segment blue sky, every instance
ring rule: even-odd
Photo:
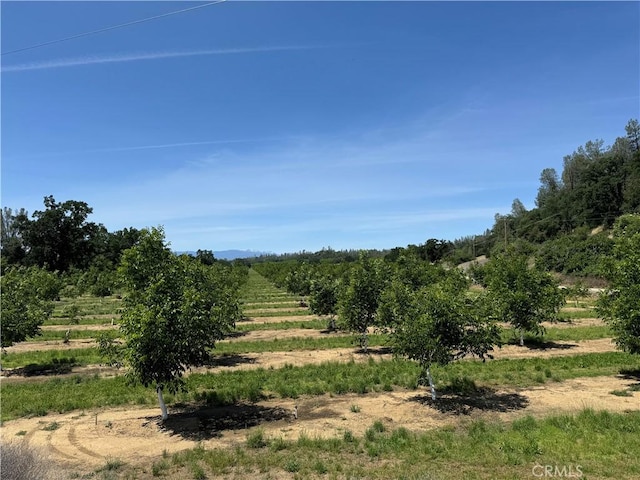
[[[636,2],[400,2],[241,2],[232,0],[171,16],[2,56],[2,206],[40,210],[44,196],[85,201],[95,210],[90,219],[113,229],[163,225],[174,250],[251,249],[278,253],[331,248],[388,248],[423,243],[429,238],[452,239],[481,232],[492,225],[495,213],[507,213],[515,197],[532,209],[542,168],[562,169],[562,158],[589,140],[603,139],[607,146],[624,133],[626,122],[639,116],[640,56],[640,4]],[[2,2],[2,53],[193,6],[203,3],[147,2]]]

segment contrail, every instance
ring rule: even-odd
[[[146,150],[183,147],[188,146],[234,144],[279,141],[287,137],[264,137],[262,138],[257,138],[221,140],[173,143],[116,147],[97,148],[81,150],[60,152],[50,152],[20,156],[19,158],[43,158],[78,154],[97,153],[120,152],[140,150]]]
[[[216,1],[188,8],[153,16],[104,28],[74,35],[46,42],[1,53],[0,55],[7,55],[37,48],[70,40],[86,36],[100,33],[124,27],[142,23],[153,20],[210,6],[213,5],[224,2],[226,0],[216,0]]]
[[[214,49],[183,51],[173,51],[145,53],[136,53],[120,55],[87,57],[74,58],[37,62],[5,66],[1,69],[3,73],[48,69],[73,67],[97,64],[128,62],[144,60],[153,60],[171,58],[214,55],[225,55],[289,51],[306,50],[322,48],[328,48],[325,46],[301,45],[303,46],[282,46]]]

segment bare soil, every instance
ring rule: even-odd
[[[191,372],[199,372],[229,370],[247,370],[259,368],[280,368],[286,365],[298,366],[331,362],[368,361],[370,357],[376,360],[391,359],[392,355],[383,348],[372,347],[366,354],[354,348],[342,348],[322,350],[306,350],[282,352],[269,352],[222,356],[218,357],[217,366],[196,368]],[[534,348],[511,345],[507,345],[493,352],[496,359],[507,358],[543,358],[615,351],[615,346],[610,338],[601,339],[578,342],[552,342],[545,346],[538,346]],[[59,375],[59,377],[89,373],[98,373],[102,376],[110,376],[117,375],[118,371],[109,367],[99,367],[94,365],[79,367],[73,367],[68,374]],[[13,373],[11,369],[2,370],[0,378],[3,382],[14,382],[25,381],[24,377]],[[30,376],[28,381],[37,381],[40,376]],[[49,376],[44,376],[41,380],[52,378]]]
[[[637,380],[618,377],[582,378],[525,389],[486,390],[473,397],[444,396],[433,402],[425,390],[384,392],[377,394],[306,397],[295,400],[281,399],[217,408],[172,409],[170,418],[164,425],[160,420],[158,408],[124,408],[92,410],[9,421],[2,426],[3,441],[20,441],[45,450],[52,461],[61,465],[68,473],[88,474],[103,466],[110,459],[117,459],[128,464],[149,466],[160,458],[165,450],[169,454],[201,444],[206,448],[242,446],[252,429],[262,428],[269,438],[297,439],[301,435],[324,438],[341,436],[348,430],[360,437],[374,421],[380,420],[390,429],[404,427],[413,431],[423,431],[447,425],[458,425],[478,418],[509,421],[524,415],[545,416],[550,414],[575,412],[587,407],[612,411],[640,410],[640,392],[634,392],[631,397],[613,396],[610,391],[629,388]],[[293,412],[297,403],[298,418],[294,419]]]

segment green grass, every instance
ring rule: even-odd
[[[84,315],[93,315],[116,314],[122,305],[122,299],[115,297],[117,296],[105,297],[96,297],[88,295],[86,295],[76,298],[63,298],[59,301],[55,302],[54,306],[53,317],[64,317],[63,310],[70,305],[77,305]]]
[[[281,339],[249,341],[219,342],[213,351],[214,355],[271,352],[300,351],[307,350],[323,350],[339,348],[353,348],[356,342],[352,335],[333,335],[328,337],[318,338],[294,337]],[[388,344],[389,338],[385,335],[369,335],[369,346],[372,347],[382,346]]]
[[[288,366],[278,369],[261,369],[242,371],[226,371],[189,375],[185,379],[188,392],[165,396],[166,403],[194,401],[212,405],[231,404],[241,401],[255,401],[268,396],[295,398],[301,395],[364,393],[399,388],[414,389],[418,387],[419,368],[415,363],[403,360],[375,361],[367,362],[327,363],[298,367]],[[478,361],[463,361],[431,369],[438,389],[469,383],[459,381],[468,377],[481,387],[524,387],[579,377],[615,375],[623,370],[634,371],[640,368],[638,358],[621,352],[578,355],[568,357],[498,360],[483,363]],[[127,385],[124,377],[106,378],[75,376],[68,378],[56,378],[45,381],[22,383],[3,383],[1,420],[34,415],[125,404],[148,405],[157,403],[154,389]]]
[[[118,338],[119,334],[117,327],[112,330],[75,330],[71,329],[69,333],[69,339],[73,340],[82,339],[92,339],[102,333],[112,336],[114,338]],[[65,337],[66,331],[62,330],[42,330],[40,335],[27,339],[27,342],[56,341],[62,341]]]
[[[579,326],[566,328],[551,327],[547,328],[543,336],[538,336],[527,334],[525,336],[525,343],[536,344],[543,342],[570,341],[575,341],[575,342],[605,338],[610,338],[613,334],[611,330],[608,326],[594,326],[580,327]],[[505,328],[502,333],[502,341],[506,343],[519,343],[519,333],[509,328]]]
[[[335,349],[340,348],[353,348],[356,352],[355,341],[353,335],[332,335],[327,337],[315,338],[296,337],[281,339],[248,341],[218,342],[213,352],[213,356],[253,353]],[[1,356],[3,367],[12,368],[41,363],[46,364],[50,363],[54,360],[74,356],[76,365],[100,364],[103,360],[93,348],[65,350],[61,344],[61,350],[47,350],[17,353],[6,353]],[[528,334],[525,338],[527,343],[536,345],[545,342],[566,341],[580,341],[611,337],[611,332],[607,326],[591,326],[589,327],[558,328],[550,327],[542,338]],[[389,336],[380,334],[371,334],[369,338],[369,346],[373,348],[389,345]],[[311,321],[309,322],[290,322],[282,327],[287,328],[299,328],[308,324],[315,327],[326,327],[323,321]],[[270,326],[274,326],[279,324],[258,324],[254,325],[241,325],[239,331],[264,330],[271,330]],[[516,341],[512,330],[506,328],[501,336],[505,343]],[[65,334],[63,332],[46,332],[51,333]],[[115,330],[113,336],[118,335]]]
[[[101,325],[110,324],[113,319],[114,324],[117,324],[119,320],[119,315],[113,314],[113,317],[105,318],[99,318],[88,316],[83,316],[79,317],[78,322],[73,325]],[[69,320],[65,317],[51,317],[44,321],[43,325],[70,325]]]
[[[103,360],[99,355],[96,348],[84,348],[80,349],[42,350],[29,352],[11,353],[2,354],[0,357],[3,368],[11,368],[24,367],[28,365],[49,364],[54,362],[72,358],[75,365],[81,365],[100,364]]]
[[[326,320],[316,319],[318,320],[298,321],[297,322],[291,321],[264,323],[253,323],[249,324],[245,323],[236,323],[236,330],[240,332],[275,330],[303,329],[322,330],[326,328],[328,323],[328,319]]]
[[[274,300],[262,300],[257,302],[250,302],[250,305],[245,303],[243,306],[243,310],[261,309],[290,308],[299,308],[299,300],[288,300],[276,303]]]
[[[243,313],[246,317],[255,319],[286,316],[302,316],[311,315],[311,312],[307,309],[299,309],[297,310],[268,311],[243,310]]]
[[[415,434],[405,428],[387,429],[380,420],[371,425],[363,437],[355,437],[351,434],[326,439],[314,438],[301,434],[297,440],[284,440],[278,436],[270,437],[260,436],[259,448],[205,449],[203,445],[171,455],[171,466],[165,470],[173,478],[187,478],[194,465],[202,467],[205,475],[230,477],[247,476],[265,478],[282,476],[283,472],[295,473],[300,478],[352,478],[414,480],[488,479],[505,480],[536,478],[547,464],[564,472],[563,477],[631,479],[640,477],[640,412],[612,413],[587,409],[574,415],[558,415],[540,419],[526,416],[512,422],[475,420],[464,422],[459,427],[445,427]]]
[[[590,318],[599,318],[596,311],[593,309],[582,309],[584,310],[573,311],[569,311],[561,310],[559,313],[559,318],[563,320],[581,319]]]

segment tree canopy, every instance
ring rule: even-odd
[[[632,353],[640,354],[640,215],[624,215],[617,221],[614,230],[615,243],[613,260],[610,266],[608,275],[611,282],[610,288],[606,290],[600,298],[598,304],[598,310],[605,320],[613,329],[617,346],[622,350]]]
[[[147,386],[154,385],[158,391],[160,403],[163,407],[161,395],[164,388],[175,391],[185,387],[181,377],[188,368],[205,364],[210,358],[210,349],[214,348],[216,342],[228,334],[240,318],[240,310],[236,283],[229,278],[230,274],[222,264],[206,265],[186,255],[178,257],[172,254],[165,242],[163,229],[153,228],[149,230],[142,230],[139,243],[124,252],[119,270],[126,292],[120,326],[125,342],[123,348],[123,363],[128,369],[127,374],[129,379]]]

